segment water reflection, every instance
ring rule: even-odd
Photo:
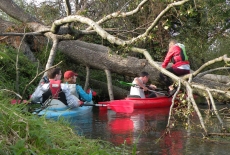
[[[218,143],[209,142],[205,142],[200,138],[194,138],[190,137],[191,133],[187,131],[183,128],[175,128],[170,131],[170,134],[164,134],[167,123],[169,108],[161,108],[159,109],[135,109],[132,114],[118,113],[111,111],[99,111],[96,109],[90,114],[76,118],[72,122],[72,124],[77,131],[79,133],[87,138],[96,139],[100,139],[104,140],[109,141],[116,145],[126,144],[131,146],[136,142],[137,150],[137,154],[159,154],[168,155],[197,154],[227,154],[230,150],[228,147],[229,143],[218,145]]]
[[[111,141],[115,144],[120,144],[126,142],[126,144],[131,144],[137,141],[140,143],[145,140],[144,136],[139,136],[141,135],[145,135],[151,133],[155,133],[157,126],[166,128],[165,127],[165,121],[167,118],[168,113],[169,109],[167,108],[163,108],[159,109],[151,109],[145,110],[141,109],[137,110],[136,108],[132,114],[128,114],[116,113],[112,111],[108,111],[107,113],[108,121],[108,128],[112,135],[113,133],[113,137],[111,137]]]

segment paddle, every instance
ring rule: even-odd
[[[118,81],[119,83],[124,85],[136,87],[141,87],[139,85],[131,83],[129,83],[122,81]],[[158,91],[152,90],[148,90],[148,91],[160,94],[165,95],[167,95],[165,93]],[[150,87],[148,85],[145,86]]]
[[[114,111],[116,112],[127,113],[132,113],[134,109],[134,107],[133,102],[126,100],[128,101],[124,100],[113,100],[111,101],[99,102],[97,102],[102,104],[84,104],[81,106],[106,106],[110,108]]]

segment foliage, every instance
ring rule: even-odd
[[[161,5],[164,3],[156,2],[150,2],[151,4],[151,9],[148,9],[150,8],[146,6],[141,10],[142,11],[136,15],[138,16],[130,16],[130,17],[114,19],[105,23],[102,24],[102,27],[113,30],[111,33],[112,34],[126,40],[133,38],[144,32],[149,25],[154,19],[161,10],[159,10],[159,5]],[[158,61],[162,60],[164,55],[162,52],[165,53],[167,49],[162,49],[162,42],[160,38],[166,37],[168,35],[166,30],[165,32],[161,25],[162,24],[159,24],[156,29],[155,29],[150,33],[149,37],[143,39],[136,43],[134,46],[142,48],[146,48],[150,53],[153,56],[154,60]],[[140,58],[144,58],[144,56],[138,53],[134,53],[130,52],[129,47],[121,47],[110,43],[106,40],[103,40],[100,36],[94,35],[91,36],[87,35],[88,36],[84,36],[83,40],[89,42],[95,43],[110,47],[110,48],[118,54],[126,56],[128,55],[130,56],[134,56]],[[114,4],[117,9],[117,11],[113,8],[107,10],[106,8],[104,14],[106,15],[114,12],[121,11],[127,12],[133,9],[138,5],[137,1],[133,1],[125,5],[121,3]],[[104,4],[105,0],[100,2],[104,5],[110,5],[107,7],[111,7],[112,2],[108,2]],[[163,45],[168,43],[165,43],[163,40]],[[160,30],[158,29],[162,30],[164,31],[158,31]],[[98,6],[94,6],[95,8]],[[157,5],[155,4],[160,3]],[[100,16],[96,17],[99,18]],[[110,11],[113,10],[115,11]]]
[[[38,14],[41,16],[39,16],[41,21],[42,21],[48,25],[52,24],[53,21],[59,17],[59,7],[57,6],[55,6],[47,4],[43,4],[39,7],[38,12]]]
[[[69,155],[76,154],[124,154],[122,153],[129,154],[126,150],[116,147],[109,143],[104,141],[98,140],[89,140],[83,137],[84,136],[79,136],[75,133],[73,131],[69,125],[69,123],[65,121],[58,121],[46,120],[45,118],[36,116],[26,112],[22,113],[22,109],[23,109],[28,105],[24,104],[14,105],[9,104],[9,100],[7,98],[3,99],[6,93],[0,93],[1,98],[0,111],[0,119],[1,123],[0,128],[1,143],[0,144],[0,154],[18,154],[16,155],[25,154],[71,154]]]
[[[14,48],[1,44],[0,47],[1,58],[0,61],[0,68],[1,72],[0,79],[0,88],[3,89],[9,89],[15,91],[16,85],[15,81],[16,77],[16,52]],[[23,90],[26,84],[27,84],[35,77],[37,68],[36,69],[36,65],[31,63],[22,53],[20,53],[19,58],[19,90],[20,90],[19,94],[22,93]],[[29,96],[31,92],[33,92],[35,88],[33,85],[26,90],[26,96]],[[38,80],[34,82],[38,83]]]
[[[229,18],[230,6],[226,4],[226,0],[206,0],[204,1],[199,1],[187,3],[180,7],[181,12],[173,11],[175,15],[171,17],[168,21],[170,30],[174,37],[178,40],[185,44],[187,51],[191,64],[193,70],[198,69],[201,65],[210,60],[223,55],[223,53],[227,53],[227,50],[223,48],[221,52],[215,52],[211,49],[217,41],[224,47],[228,45],[223,43],[229,39],[224,37],[224,33],[229,27],[229,21],[228,23]],[[221,46],[220,48],[214,47],[220,50]],[[221,44],[221,39],[223,42]]]

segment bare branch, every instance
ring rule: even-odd
[[[50,51],[50,54],[46,65],[46,69],[50,68],[52,65],[54,61],[54,59],[56,55],[57,48],[59,41],[57,38],[53,38],[53,42],[52,47]]]
[[[175,105],[175,98],[179,91],[181,87],[181,83],[179,79],[179,82],[177,90],[175,93],[174,97],[173,95],[172,103],[170,107],[169,115],[168,120],[167,126],[165,126],[169,129],[170,122],[172,115],[172,110]]]
[[[0,33],[0,36],[25,36],[23,35],[27,36],[25,35],[30,35],[43,36],[44,34],[40,32],[30,32],[28,33]],[[47,32],[47,31],[46,30],[46,32]]]
[[[205,132],[205,135],[207,135],[207,130],[204,124],[204,122],[202,116],[196,103],[194,99],[193,95],[192,91],[193,92],[192,88],[188,85],[186,87],[187,90],[188,98],[191,102],[193,106],[193,107],[195,110],[197,114],[200,121],[201,125]]]
[[[144,0],[140,3],[139,4],[136,9],[133,10],[129,12],[124,13],[126,12],[119,12],[121,11],[113,13],[106,16],[97,22],[95,23],[99,24],[103,23],[109,20],[114,18],[118,18],[122,17],[122,18],[133,15],[133,14],[137,13],[144,4],[148,1],[150,0]],[[85,30],[91,30],[92,28],[93,27],[89,27]]]
[[[71,8],[69,0],[64,0],[65,6],[65,8],[67,16],[71,15]]]
[[[172,7],[181,5],[189,1],[190,0],[182,0],[184,1],[175,2],[170,4],[161,12],[150,26],[146,31],[146,32],[136,37],[129,40],[125,41],[112,35],[108,33],[102,28],[99,25],[99,24],[90,19],[79,15],[69,16],[59,20],[54,21],[51,28],[51,32],[55,34],[57,33],[60,27],[61,26],[68,23],[73,22],[80,22],[88,25],[94,29],[103,39],[106,39],[111,43],[123,46],[131,44],[146,37],[158,22],[163,15],[172,8]],[[143,3],[147,2],[144,0]],[[120,13],[117,15],[118,16]]]
[[[223,122],[219,115],[217,110],[215,104],[212,94],[211,94],[209,89],[206,89],[206,90],[208,93],[209,97],[211,101],[211,102],[214,112],[216,115],[218,119],[222,126],[222,129],[224,124]]]
[[[18,94],[19,92],[19,55],[21,46],[23,41],[25,37],[25,35],[24,35],[20,43],[19,47],[17,51],[16,60],[15,68],[16,72],[16,90]]]
[[[14,94],[21,99],[22,99],[22,96],[19,94],[11,90],[5,89],[0,89],[0,91],[4,91],[9,92]]]
[[[230,61],[230,58],[227,58],[227,55],[224,55],[220,57],[207,62],[200,67],[199,69],[192,73],[193,78],[194,77],[199,74],[197,73],[201,73],[199,72],[204,69],[204,68],[213,64],[217,62],[221,62],[222,61],[226,62],[226,63]],[[187,78],[191,75],[187,75],[185,76],[183,77],[186,78]]]
[[[221,67],[213,69],[212,69],[201,73],[197,75],[197,77],[201,77],[204,76],[204,75],[214,71],[221,70],[230,70],[230,67]]]

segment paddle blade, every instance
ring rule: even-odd
[[[120,84],[130,86],[134,86],[134,84],[125,82],[123,81],[118,81]]]
[[[127,113],[132,113],[134,109],[134,107],[133,102],[126,100],[113,100],[111,101],[110,101],[108,106],[114,111],[116,112]]]

